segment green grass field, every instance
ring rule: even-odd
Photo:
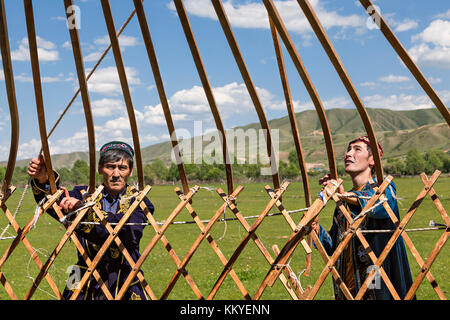
[[[207,296],[222,270],[223,265],[206,240],[204,240],[186,268],[204,296]],[[32,280],[38,273],[38,269],[23,244],[19,245],[1,269],[17,296],[22,299],[32,284]],[[255,244],[250,241],[236,262],[233,268],[249,293],[254,295],[270,266]],[[176,270],[176,266],[160,241],[150,254],[143,266],[145,277],[153,291],[159,297]],[[49,216],[43,215],[35,227],[27,236],[43,263],[64,234],[64,228]],[[292,231],[282,216],[266,217],[256,233],[264,245],[274,257],[271,247],[275,244],[282,248]],[[238,221],[215,223],[211,233],[217,244],[227,258],[231,256],[245,234],[244,229]],[[264,190],[265,183],[247,184],[236,202],[243,216],[259,215],[269,201],[269,197]],[[200,232],[196,224],[170,225],[165,235],[181,261]],[[148,195],[156,207],[155,218],[159,221],[165,220],[179,201],[171,186],[154,186]],[[76,249],[72,242],[68,242],[50,269],[50,274],[62,291],[68,276],[67,270],[76,260]],[[423,186],[419,177],[394,179],[398,190],[400,216],[404,215],[412,204]],[[201,219],[209,219],[223,203],[217,192],[201,189],[193,198],[192,204]],[[446,244],[431,268],[431,272],[444,293],[449,297],[450,287],[449,273],[450,255],[450,246]],[[428,195],[416,212],[407,228],[427,227],[431,218],[440,223],[444,222]],[[424,260],[429,254],[443,231],[409,232],[410,237]],[[305,207],[302,183],[292,183],[283,196],[283,204],[288,211]],[[300,278],[302,286],[313,285],[324,267],[324,263],[317,250],[313,249],[312,268],[310,276]],[[242,295],[229,275],[217,293],[215,299],[243,299]],[[447,213],[450,207],[450,177],[440,177],[434,187]],[[33,217],[35,205],[30,189],[16,218],[21,227]],[[185,279],[181,276],[168,299],[197,299]],[[273,287],[265,290],[262,299],[291,299],[281,282],[277,281]],[[426,278],[417,292],[418,299],[425,300],[439,299]],[[290,263],[293,271],[298,274],[304,269],[304,252],[299,245]],[[333,299],[331,275],[329,275],[315,299]],[[320,214],[320,222],[326,229],[330,227],[334,206],[331,202]],[[55,299],[47,283],[43,281],[32,299]],[[22,191],[18,189],[6,203],[12,213],[15,210]],[[141,251],[148,244],[155,233],[152,227],[147,226],[141,244]],[[414,279],[419,271],[418,265],[408,249],[407,250]],[[187,210],[183,210],[174,221],[193,221]],[[0,244],[1,255],[12,240],[2,240]],[[8,224],[3,212],[0,216],[0,226],[2,230]],[[0,299],[10,299],[4,288],[0,285]],[[313,200],[320,187],[312,182]],[[301,214],[297,213],[292,215],[295,222],[299,222]],[[6,235],[15,235],[14,229],[10,226]],[[221,187],[226,191],[225,185],[207,185],[213,188]],[[350,186],[350,182],[346,179],[343,184],[347,190]],[[226,218],[232,217],[232,212],[227,210]],[[256,220],[248,220],[250,225]]]

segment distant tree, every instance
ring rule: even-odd
[[[188,179],[197,179],[199,169],[197,165],[195,164],[185,164],[185,172]]]
[[[71,172],[72,178],[74,183],[79,184],[84,184],[88,183],[89,179],[89,167],[87,163],[85,161],[81,160],[76,160],[71,170]]]
[[[404,174],[406,170],[405,162],[400,159],[396,158],[392,158],[387,160],[387,164],[384,169],[385,169],[386,173],[391,174]]]
[[[3,180],[5,176],[6,170],[6,168],[4,167],[0,167],[0,179]]]
[[[293,149],[289,152],[288,159],[289,163],[292,164],[298,168],[299,166],[298,158],[297,153],[295,149]]]
[[[406,166],[405,170],[407,174],[414,175],[420,174],[420,173],[424,172],[426,164],[426,162],[422,155],[421,155],[417,149],[413,149],[408,151],[406,160],[405,164]]]
[[[144,183],[148,185],[153,185],[157,179],[157,175],[156,174],[153,170],[152,166],[150,164],[146,164],[143,169],[144,177]]]
[[[171,165],[168,170],[167,176],[167,180],[170,181],[176,181],[180,180],[180,176],[179,172],[178,167],[175,163],[171,163]]]
[[[259,164],[243,164],[244,168],[244,173],[247,178],[259,178],[261,173],[260,166]]]
[[[222,171],[217,167],[211,167],[207,172],[205,176],[204,175],[205,180],[210,181],[217,181],[223,178],[223,171]]]
[[[20,185],[24,185],[28,183],[29,177],[27,173],[28,168],[26,167],[15,167],[13,174],[12,180],[12,184],[17,186]]]
[[[446,155],[443,151],[439,150],[431,150],[427,152],[426,151],[424,158],[426,163],[425,167],[425,171],[427,174],[431,174],[436,170],[442,170],[444,165],[444,160],[446,156]]]
[[[443,172],[450,173],[450,154],[448,153],[445,154],[446,156],[443,161]]]
[[[71,170],[67,168],[62,168],[58,170],[57,170],[60,176],[61,181],[62,181],[65,183],[75,182],[73,177],[72,174]]]
[[[155,159],[151,164],[151,168],[154,173],[155,173],[158,180],[163,181],[167,180],[167,176],[168,170],[163,161],[159,159]]]
[[[281,161],[280,160],[280,164],[279,168],[281,178],[292,179],[293,179],[301,175],[301,173],[298,166],[297,167],[294,163],[290,163],[285,165],[281,165],[281,163],[285,163]]]

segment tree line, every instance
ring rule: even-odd
[[[439,150],[430,150],[423,154],[421,154],[416,148],[408,151],[406,157],[402,158],[387,159],[387,163],[384,167],[386,173],[398,175],[417,175],[423,172],[427,174],[432,174],[435,170],[439,170],[444,173],[450,173],[450,153]]]
[[[433,173],[437,169],[444,173],[450,173],[450,154],[439,150],[432,150],[422,154],[417,149],[411,149],[404,157],[388,159],[383,167],[386,174],[399,175],[416,175],[424,172],[428,174]],[[161,159],[156,159],[143,167],[145,184],[154,184],[176,182],[180,180],[178,168],[176,164],[172,162],[168,167]],[[210,164],[204,162],[200,164],[185,164],[185,171],[189,181],[202,181],[213,182],[226,180],[225,164]],[[89,167],[86,161],[81,160],[77,160],[71,168],[61,168],[57,170],[64,184],[87,184],[89,180]],[[233,177],[238,181],[252,181],[269,178],[260,174],[262,166],[260,163],[252,164],[235,162],[232,166],[233,172]],[[288,157],[288,161],[279,161],[278,170],[281,179],[295,180],[300,179],[301,175],[295,150],[291,150]],[[28,182],[27,167],[16,167],[14,173],[12,180],[12,184],[16,186],[23,186]],[[307,172],[311,176],[324,175],[327,169],[321,168]],[[345,175],[344,166],[337,166],[339,176]],[[0,167],[0,177],[4,177],[6,167]],[[135,183],[137,178],[134,174],[130,181]],[[97,181],[102,181],[102,177],[97,173]]]

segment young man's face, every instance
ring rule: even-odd
[[[357,141],[351,144],[350,144],[345,155],[344,162],[345,160],[345,171],[349,174],[356,174],[367,170],[374,166],[374,161],[373,156],[369,154],[366,143],[361,141]]]
[[[129,164],[127,160],[121,159],[120,161],[114,162],[106,162],[103,167],[99,167],[99,173],[103,175],[103,180],[105,187],[110,194],[115,195],[121,192],[125,187],[128,177],[132,176],[133,169],[129,167]]]

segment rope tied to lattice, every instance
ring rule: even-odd
[[[293,257],[292,255],[287,262],[286,264],[282,264],[276,263],[278,264],[273,264],[274,267],[283,269],[287,269],[289,272],[289,277],[294,280],[297,285],[297,288],[299,288],[301,293],[305,292],[304,291],[304,287],[303,289],[300,279],[303,274],[306,270],[306,268],[305,268],[299,272],[298,273],[298,277],[297,275],[293,270],[293,269],[290,264]]]
[[[369,213],[373,211],[379,206],[388,201],[387,198],[385,198],[380,201],[379,201],[372,206],[365,210],[364,210],[353,218],[349,225],[348,229],[340,235],[340,238],[341,240],[347,236],[348,234],[356,232],[356,230],[353,226],[355,223],[357,221],[365,216]]]
[[[47,198],[45,197],[43,198],[42,198],[36,206],[34,213],[33,218],[31,222],[30,229],[31,230],[35,228],[38,220],[40,216],[40,211],[45,209],[43,207],[43,206],[47,200]]]

